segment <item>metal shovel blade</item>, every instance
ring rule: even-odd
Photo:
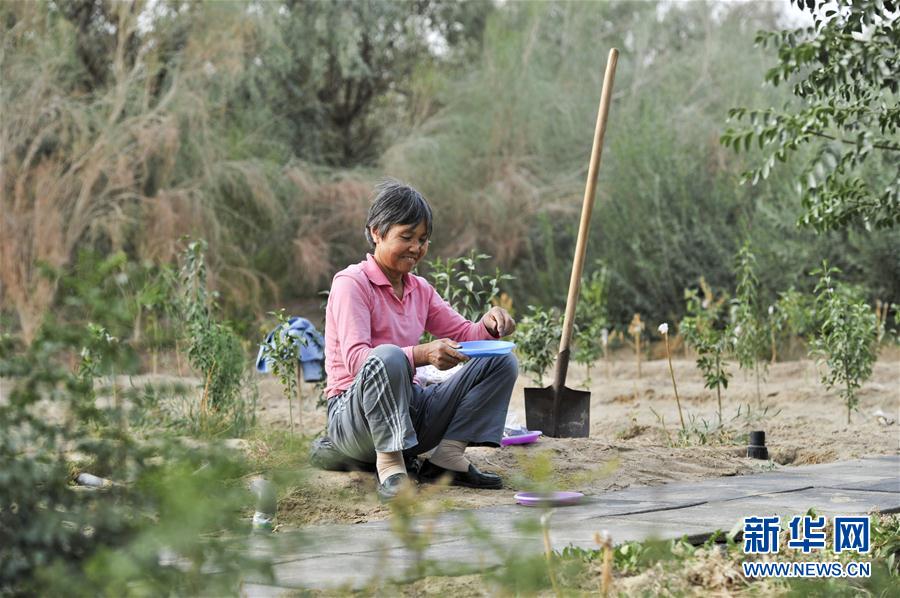
[[[590,436],[590,392],[571,389],[564,386],[556,387],[550,386],[545,388],[524,388],[526,427],[530,430],[541,430],[546,436],[561,438],[581,438]]]

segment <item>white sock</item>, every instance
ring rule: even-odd
[[[393,452],[376,452],[376,467],[378,474],[379,481],[383,483],[390,476],[398,473],[405,474],[407,473],[403,456],[402,451],[397,451]]]
[[[444,439],[434,451],[429,460],[436,465],[449,470],[459,472],[467,472],[470,463],[463,454],[467,446],[467,442]]]

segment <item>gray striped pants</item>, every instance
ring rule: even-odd
[[[367,463],[375,462],[375,453],[402,451],[408,456],[424,453],[434,448],[444,439],[463,441],[475,446],[500,446],[509,401],[518,371],[516,358],[513,354],[469,360],[457,374],[444,382],[423,388],[412,383],[413,372],[405,353],[396,345],[382,345],[374,348],[347,390],[328,401],[328,434],[339,451],[349,457]]]

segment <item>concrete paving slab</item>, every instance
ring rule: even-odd
[[[683,509],[663,511],[649,513],[644,516],[644,521],[652,524],[662,529],[675,529],[675,537],[681,537],[677,530],[699,527],[708,534],[717,530],[729,531],[737,521],[741,521],[745,516],[758,515],[773,515],[778,514],[777,506],[754,507],[749,504],[738,501],[709,503]],[[602,517],[599,522],[605,521]]]
[[[348,554],[336,559],[334,555],[323,556],[281,563],[274,566],[276,585],[286,588],[360,588],[370,585],[377,585],[377,581],[401,574],[407,562],[403,559],[390,561],[380,555],[370,555]]]
[[[394,549],[403,549],[404,543],[388,526],[376,525],[384,522],[371,522],[373,523],[348,526],[313,526],[302,530],[283,532],[269,536],[258,536],[251,539],[251,549],[254,556],[269,556],[274,564],[307,559],[315,559],[325,555],[341,556],[346,554],[379,555]],[[432,544],[438,545],[456,540],[456,535],[434,534]]]
[[[571,545],[587,549],[594,549],[598,548],[594,538],[595,533],[604,531],[608,532],[616,544],[626,541],[641,541],[649,539],[667,540],[684,536],[694,537],[701,536],[706,537],[711,530],[701,522],[691,523],[681,523],[676,526],[645,518],[639,519],[632,516],[616,517],[600,517],[588,524],[576,527],[554,524],[551,519],[551,538],[554,549],[561,549],[566,546]]]
[[[595,520],[599,518],[619,516],[619,517],[630,516],[637,516],[659,512],[674,510],[679,510],[699,505],[705,504],[705,501],[697,502],[665,503],[647,503],[648,507],[634,510],[622,509],[592,509],[588,512],[588,516],[581,519],[587,522]]]
[[[877,462],[882,461],[895,464],[895,467],[900,465],[900,451],[896,454],[892,455],[883,455],[866,457],[864,460],[868,463]]]
[[[530,521],[536,523],[545,510],[513,505],[462,513],[446,513],[431,524],[432,531],[437,535],[470,534],[473,529],[473,524],[493,535],[512,536],[520,535],[522,525]],[[603,497],[586,497],[585,501],[577,505],[554,508],[553,520],[556,525],[566,523],[575,526],[581,525],[598,517],[646,513],[675,508],[682,508],[694,503],[685,503],[681,504],[643,501],[607,500]]]
[[[875,482],[870,481],[847,484],[833,484],[827,487],[850,490],[860,490],[869,491],[890,492],[900,494],[900,473],[897,478],[892,480],[883,480]]]
[[[592,496],[586,496],[576,505],[558,507],[554,510],[562,516],[574,519],[589,518],[604,514],[608,515],[640,513],[663,509],[680,507],[690,503],[690,501],[680,500],[651,500],[644,497],[630,495],[621,497],[621,491]],[[519,512],[531,510],[539,510],[532,507],[526,507],[519,505],[514,505],[514,512]]]
[[[292,592],[289,589],[282,587],[265,584],[248,582],[244,582],[239,593],[241,597],[267,598],[279,598]]]
[[[730,500],[746,496],[774,492],[788,492],[816,486],[833,486],[838,485],[842,487],[859,485],[861,489],[867,489],[870,484],[889,484],[892,478],[900,485],[900,456],[890,455],[871,459],[785,468],[774,471],[748,475],[717,478],[697,483],[676,483],[657,486],[630,488],[606,494],[617,499],[680,503],[698,499],[699,494],[697,490],[698,484],[702,484],[703,490],[702,495],[707,501]]]
[[[759,474],[755,476],[736,476],[703,481],[703,492],[698,492],[697,483],[679,483],[660,486],[631,488],[602,495],[603,499],[607,497],[634,501],[642,501],[680,506],[702,502],[730,500],[747,496],[777,491],[792,491],[814,486],[809,479],[786,475],[761,477],[768,474]]]
[[[523,519],[529,518],[534,513],[522,513],[520,508],[512,506],[504,506],[470,511],[458,511],[444,514],[429,522],[430,529],[437,535],[470,535],[474,529],[482,529],[492,534],[499,535],[517,535]],[[539,518],[539,513],[534,516]]]
[[[651,487],[631,488],[588,498],[579,506],[555,509],[550,520],[550,538],[555,550],[571,545],[595,549],[594,532],[609,531],[615,543],[653,538],[667,539],[685,536],[700,542],[717,529],[730,531],[748,515],[779,515],[783,517],[804,514],[810,507],[827,516],[860,514],[871,511],[900,512],[900,456],[892,455],[877,458],[784,469],[765,473]],[[253,550],[275,555],[276,586],[254,579],[243,588],[247,596],[276,596],[284,588],[365,588],[380,580],[403,578],[417,560],[392,531],[388,520],[347,526],[321,526],[280,534],[277,543],[255,542]],[[507,505],[466,512],[450,512],[419,523],[421,528],[430,530],[432,540],[423,557],[447,567],[490,567],[502,562],[509,549],[539,554],[544,545],[536,523],[544,510]],[[488,537],[490,542],[475,539],[470,520]]]
[[[900,466],[900,455],[889,455],[848,461],[801,466],[796,468],[798,474],[815,476],[824,475],[832,478],[845,475],[863,478],[877,479],[882,478],[897,477]]]
[[[806,504],[801,497],[796,505],[762,504],[737,501],[729,503],[713,503],[683,510],[663,512],[652,514],[652,521],[662,528],[678,530],[697,525],[701,521],[707,537],[716,529],[726,532],[741,528],[744,518],[751,516],[780,516],[785,522],[794,516],[806,513],[808,507],[798,508],[799,504]],[[818,513],[831,517],[842,514],[853,515],[860,512],[852,509],[842,510],[817,509]],[[698,539],[703,534],[697,534]]]
[[[807,491],[792,493],[771,494],[756,497],[747,505],[764,507],[768,506],[794,509],[794,514],[802,514],[811,507],[818,513],[828,515],[845,515],[864,514],[871,511],[875,511],[888,513],[900,511],[900,494],[824,488],[815,488]]]
[[[330,555],[279,563],[273,567],[276,587],[334,589],[338,588],[357,589],[368,587],[376,587],[383,582],[401,581],[415,575],[417,557],[407,548],[396,548],[383,551],[377,554],[364,554]],[[444,544],[430,545],[418,561],[427,565],[427,570],[449,574],[460,574],[465,571],[483,570],[503,563],[503,555],[482,546],[474,545],[467,540],[457,540]],[[267,585],[261,590],[271,596],[271,586]]]
[[[720,529],[727,532],[742,522],[745,516],[769,516],[778,515],[784,519],[803,514],[811,507],[818,513],[827,516],[864,514],[874,509],[880,512],[892,512],[896,509],[900,509],[900,498],[885,499],[886,493],[830,492],[824,489],[815,489],[808,491],[767,495],[746,500],[713,503],[677,510],[663,511],[645,515],[646,519],[664,528],[681,529],[701,522],[708,532]]]

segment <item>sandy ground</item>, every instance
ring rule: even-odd
[[[706,434],[690,433],[687,440],[679,437],[679,419],[666,359],[643,361],[641,378],[632,355],[622,351],[608,362],[600,361],[591,368],[591,436],[583,439],[560,439],[544,437],[534,444],[496,449],[472,448],[466,453],[479,468],[501,474],[505,482],[502,490],[477,490],[454,487],[438,488],[437,497],[446,508],[474,508],[513,503],[516,491],[533,489],[541,467],[550,472],[545,487],[593,495],[634,485],[651,485],[747,474],[791,466],[845,460],[866,456],[900,453],[900,348],[886,347],[874,368],[874,374],[859,392],[860,404],[848,425],[846,407],[836,390],[827,391],[820,382],[816,364],[810,360],[788,361],[772,365],[760,386],[761,403],[757,404],[756,379],[731,364],[732,380],[723,394],[724,427],[717,434],[716,393],[706,389],[693,360],[679,356],[673,364],[687,426]],[[296,477],[302,481],[279,497],[279,520],[286,527],[315,523],[355,523],[386,518],[391,512],[376,501],[374,474],[331,472],[305,467]],[[288,405],[274,376],[260,375],[259,419],[263,429],[289,429]],[[325,410],[314,406],[317,390],[305,383],[302,428],[298,405],[294,402],[294,421],[308,440],[325,430]],[[764,429],[772,461],[746,459],[747,431]],[[199,379],[160,374],[119,379],[119,386],[167,382],[197,387]],[[525,424],[523,388],[537,386],[530,378],[520,374],[511,400],[509,413]],[[567,383],[572,388],[587,388],[585,367],[572,363]],[[262,438],[235,444],[246,448],[253,458],[272,450]],[[8,381],[0,380],[0,405],[7,400]]]
[[[504,475],[504,489],[491,491],[449,487],[438,490],[440,500],[449,508],[477,508],[513,502],[513,494],[534,484],[535,471],[549,458],[553,469],[548,483],[556,489],[578,491],[591,495],[635,485],[650,485],[746,474],[796,465],[827,462],[900,452],[900,357],[895,350],[877,363],[872,377],[860,391],[860,405],[848,425],[846,407],[836,391],[828,391],[820,384],[814,361],[791,361],[772,365],[761,385],[761,405],[757,404],[756,379],[731,366],[733,377],[723,395],[724,429],[703,441],[694,433],[687,442],[679,440],[679,418],[666,359],[643,362],[640,379],[634,360],[622,358],[596,364],[591,371],[591,436],[585,439],[559,439],[544,437],[534,444],[496,449],[472,448],[466,453],[478,467]],[[390,511],[376,501],[374,474],[357,472],[347,473],[310,470],[306,483],[280,498],[279,515],[286,526],[330,522],[353,523],[386,518]],[[684,414],[689,427],[716,429],[716,393],[706,389],[692,359],[679,358],[673,364]],[[261,382],[261,418],[266,426],[287,427],[288,406],[276,382],[270,377]],[[761,461],[745,458],[747,431],[764,429],[772,461]],[[324,428],[324,409],[314,409],[308,400],[302,413],[305,434],[316,434]],[[531,379],[521,375],[513,393],[509,411],[525,424],[523,388],[535,386]],[[572,364],[567,384],[571,387],[584,388],[585,368]],[[887,418],[873,415],[880,410]],[[312,387],[303,390],[312,397]],[[258,445],[250,450],[266,450]]]

